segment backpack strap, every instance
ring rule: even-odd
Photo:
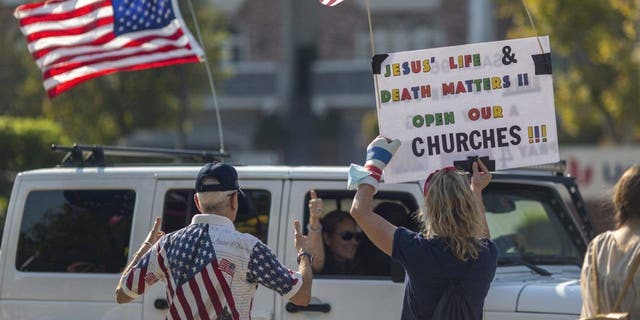
[[[640,264],[640,253],[638,254],[637,254],[633,261],[626,279],[622,290],[619,294],[614,305],[613,311],[615,312],[620,306],[624,297],[626,294],[635,276],[636,271],[637,271]]]

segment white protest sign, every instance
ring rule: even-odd
[[[474,44],[401,52],[374,56],[373,63],[376,84],[377,112],[380,132],[384,137],[401,139],[401,147],[384,171],[385,181],[393,183],[425,179],[430,172],[474,156],[487,156],[494,161],[496,170],[556,162],[559,158],[551,68],[549,42],[546,36]]]

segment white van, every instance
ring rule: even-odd
[[[167,304],[164,285],[158,283],[131,304],[117,305],[114,300],[114,291],[121,271],[145,237],[155,217],[163,216],[163,231],[170,232],[188,224],[196,209],[193,203],[194,181],[200,165],[136,165],[122,166],[72,162],[66,166],[22,172],[15,178],[0,249],[0,319],[163,319]],[[551,171],[524,171],[519,173],[496,173],[492,182],[484,191],[489,227],[499,250],[499,265],[485,304],[484,319],[577,319],[581,305],[579,281],[581,264],[591,230],[578,189],[573,179]],[[252,210],[240,216],[236,222],[237,229],[255,235],[272,248],[280,260],[293,269],[297,268],[293,237],[293,220],[298,219],[307,224],[309,192],[313,188],[324,201],[326,210],[339,209],[348,211],[354,192],[346,189],[347,167],[331,167],[237,166],[241,187],[253,202]],[[307,308],[292,305],[267,289],[260,287],[253,304],[252,319],[398,319],[401,309],[404,285],[402,269],[377,254],[366,238],[361,245],[361,259],[369,259],[372,269],[348,276],[314,275],[312,302]],[[417,224],[410,218],[423,200],[419,183],[382,184],[376,196],[376,203],[393,203],[397,209],[389,219],[410,228],[417,228]]]

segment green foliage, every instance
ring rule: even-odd
[[[559,118],[561,138],[568,142],[592,142],[599,137],[600,142],[617,143],[632,143],[640,140],[640,113],[638,109],[640,62],[640,48],[637,25],[640,21],[639,1],[617,0],[567,0],[559,1],[529,0],[527,3],[539,34],[550,36],[554,65],[555,102]],[[499,18],[512,22],[512,26],[508,29],[507,38],[535,36],[521,1],[495,0]]]
[[[52,143],[62,143],[66,144],[70,141],[61,126],[50,120],[42,119],[7,117],[0,117],[0,232],[0,237],[4,224],[8,199],[11,191],[13,175],[17,172],[42,167],[51,167],[58,163],[63,155],[54,153],[50,148]]]
[[[370,111],[362,118],[361,125],[361,132],[362,138],[365,143],[369,143],[372,140],[379,135],[379,125],[377,119],[377,111]]]
[[[61,158],[61,154],[54,153],[50,148],[52,143],[68,144],[70,140],[61,126],[50,120],[44,119],[18,118],[11,117],[0,117],[0,158],[1,170],[16,172],[41,167],[51,167],[58,163]]]

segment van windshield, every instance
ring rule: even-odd
[[[516,264],[570,264],[581,265],[581,255],[577,245],[573,242],[577,236],[570,234],[576,232],[577,228],[571,220],[558,194],[550,188],[539,186],[500,183],[488,186],[483,192],[483,198],[491,235],[498,249],[499,259],[499,264],[503,265]]]

